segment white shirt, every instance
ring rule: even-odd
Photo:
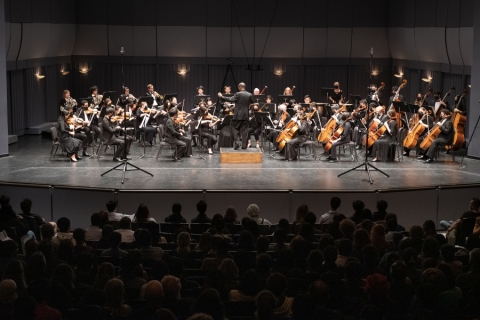
[[[329,224],[333,222],[333,219],[336,214],[339,212],[330,210],[330,211],[322,215],[319,220],[319,224]]]
[[[137,223],[137,221],[135,217],[135,215],[134,213],[131,217],[132,223]],[[156,220],[153,218],[150,217],[146,219],[148,220],[146,221],[151,222],[155,222],[156,224]]]
[[[120,213],[114,212],[108,212],[108,217],[109,221],[117,221],[121,220],[121,217],[122,219],[124,215]]]
[[[72,242],[74,246],[76,243],[75,239],[73,237],[73,233],[69,233],[57,232],[57,234],[52,238],[52,242],[58,244],[63,240],[68,239],[70,239]]]
[[[116,232],[120,233],[122,236],[122,242],[132,242],[135,240],[134,235],[134,231],[133,231],[129,229],[119,229],[114,232]]]
[[[252,220],[256,222],[257,224],[262,225],[262,224],[265,225],[272,225],[267,219],[259,218],[261,217],[253,218],[254,217],[250,218]]]
[[[157,106],[158,104],[156,100],[156,98],[153,92],[150,94],[153,98],[153,102],[152,106]]]
[[[89,226],[85,231],[85,240],[88,241],[99,241],[102,236],[102,229],[96,226]]]

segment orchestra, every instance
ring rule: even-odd
[[[178,103],[176,94],[171,95],[159,94],[152,84],[148,84],[146,94],[138,99],[123,85],[121,95],[115,96],[117,104],[112,104],[110,90],[99,95],[99,89],[95,85],[90,88],[90,96],[77,103],[68,90],[64,90],[59,105],[60,115],[57,126],[62,147],[74,163],[80,159],[79,151],[83,150],[82,155],[88,158],[87,147],[95,145],[100,139],[109,145],[118,144],[113,161],[123,161],[123,148],[130,152],[130,145],[135,142],[152,146],[157,134],[160,141],[166,141],[176,146],[176,151],[171,157],[176,161],[192,156],[192,139],[189,135],[194,134],[194,148],[201,139],[200,146],[206,146],[209,156],[221,148],[247,149],[252,147],[260,148],[260,142],[267,144],[272,152],[281,153],[283,159],[290,161],[298,158],[298,147],[307,140],[318,141],[315,147],[324,149],[326,162],[337,162],[339,146],[352,143],[356,149],[362,150],[375,161],[395,161],[396,146],[401,146],[403,156],[408,157],[413,149],[417,159],[432,164],[439,147],[444,146],[446,153],[460,149],[465,142],[464,131],[467,116],[465,98],[468,92],[456,95],[451,106],[446,98],[453,92],[454,87],[442,97],[442,92],[429,89],[426,93],[419,92],[408,108],[402,93],[407,81],[403,79],[399,86],[392,86],[388,104],[382,104],[382,93],[385,83],[371,84],[364,98],[354,105],[347,102],[339,82],[335,82],[327,97],[320,103],[316,102],[313,95],[304,95],[302,104],[296,103],[294,95],[295,86],[287,87],[279,95],[281,104],[275,105],[272,93],[262,96],[267,86],[263,86],[263,91],[256,88],[249,94],[244,83],[240,83],[236,94],[230,85],[224,85],[218,95],[218,101],[213,101],[201,85],[197,87],[194,109],[184,111],[185,101]],[[125,132],[126,126],[133,132]]]

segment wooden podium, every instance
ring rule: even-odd
[[[262,151],[258,148],[251,148],[234,150],[233,148],[220,148],[220,155],[221,163],[241,164],[256,163],[262,163]]]

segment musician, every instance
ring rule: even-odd
[[[285,160],[290,161],[298,157],[299,148],[301,144],[308,140],[310,129],[306,119],[306,114],[302,111],[298,111],[298,118],[296,121],[298,128],[296,137],[291,139],[286,142],[285,147]]]
[[[198,88],[197,86],[197,94],[198,96],[202,96],[206,95],[204,93],[204,88],[203,86],[199,86]]]
[[[185,132],[179,128],[179,126],[175,122],[176,119],[178,122],[178,111],[175,107],[169,110],[169,117],[166,122],[166,126],[165,141],[172,144],[176,144],[177,148],[176,152],[172,154],[172,158],[176,161],[181,161],[180,157],[191,157],[192,153],[191,140],[184,136]]]
[[[417,96],[415,100],[414,105],[421,106],[428,104],[424,100],[422,104],[423,96],[423,95],[420,91],[417,95]]]
[[[154,92],[154,87],[152,84],[148,84],[147,87],[148,92],[144,95],[153,97],[153,102],[151,107],[155,107],[156,108],[161,102],[161,98],[159,94],[155,91]]]
[[[95,118],[95,114],[99,112],[94,110],[96,109],[90,109],[89,106],[88,101],[82,99],[81,103],[81,107],[77,111],[77,118],[81,119],[83,122],[83,128],[82,128],[85,133],[87,137],[87,142],[88,146],[91,146],[93,139],[92,132],[95,132],[99,137],[100,133],[100,129],[96,125],[94,129],[90,122]]]
[[[216,136],[212,133],[212,129],[214,125],[213,117],[209,113],[209,109],[205,105],[200,106],[199,115],[197,119],[200,123],[200,128],[198,131],[199,136],[203,138],[207,138],[207,142],[208,154],[213,154],[212,147],[216,144],[217,140]]]
[[[311,102],[311,97],[309,95],[305,95],[304,98],[304,103],[306,104],[310,104]]]
[[[255,103],[250,107],[249,112],[249,118],[248,139],[248,143],[247,148],[250,148],[251,144],[251,136],[254,135],[256,143],[256,148],[259,148],[259,138],[261,131],[261,123],[258,123],[256,118],[255,116],[255,112],[258,112],[259,108],[259,103]]]
[[[272,96],[270,95],[266,95],[266,103],[268,103],[268,104],[272,103]]]
[[[293,92],[291,88],[290,87],[286,87],[284,90],[283,95],[290,96],[294,95],[293,94]]]
[[[163,104],[159,108],[158,106],[157,112],[154,113],[153,118],[157,124],[158,125],[157,130],[158,134],[161,140],[165,135],[165,125],[168,118],[169,117],[168,112],[170,109],[176,107],[176,102],[176,98],[175,100],[173,100],[176,97],[172,97],[172,98],[173,103],[169,100],[164,100]]]
[[[340,88],[340,86],[339,82],[335,82],[334,84],[334,88],[333,92],[331,96],[329,96],[329,100],[330,100],[332,104],[339,104],[342,100],[343,102],[343,92]]]
[[[117,119],[117,123],[123,127],[125,126],[128,127],[134,127],[134,120],[133,122],[131,111],[127,111],[127,115],[125,118],[125,112],[126,112],[123,108],[119,106],[115,106],[114,110],[115,108],[114,114]],[[124,122],[125,120],[125,124]]]
[[[102,103],[103,99],[103,95],[99,95],[98,92],[98,87],[95,85],[90,88],[90,90],[92,98],[92,103],[94,107],[99,108]]]
[[[231,93],[231,86],[227,85],[228,86],[224,86],[224,95],[230,95]]]
[[[411,130],[419,121],[425,128],[429,129],[423,132],[418,138],[416,148],[416,152],[417,156],[423,154],[423,149],[420,148],[420,145],[424,138],[427,134],[430,129],[434,126],[434,119],[428,112],[424,107],[420,107],[417,114],[414,115],[410,120],[409,128],[410,126]],[[409,156],[411,149],[404,148],[403,156]]]
[[[142,147],[147,141],[151,145],[153,145],[153,140],[157,131],[152,125],[154,115],[158,112],[154,108],[149,109],[146,102],[142,101],[140,106],[137,110],[136,114],[137,120],[137,124],[139,121],[139,130],[144,132],[144,140],[142,143]]]
[[[346,112],[347,113],[343,113],[341,118],[342,124],[339,126],[343,128],[343,131],[339,138],[333,141],[332,144],[330,151],[330,155],[325,159],[331,163],[336,162],[337,162],[337,146],[346,144],[350,142],[351,141],[352,125],[351,121],[347,120],[350,116],[350,113]]]
[[[395,120],[396,114],[392,109],[387,112],[388,119],[383,124],[387,129],[384,134],[373,143],[372,150],[372,154],[376,157],[371,161],[375,162],[378,161],[382,161],[393,160],[395,155],[395,150],[392,151],[391,148],[396,142],[397,130],[397,125]],[[380,130],[381,126],[378,127]]]
[[[70,161],[76,162],[82,158],[78,154],[79,150],[82,149],[82,141],[74,137],[74,124],[67,124],[67,121],[70,116],[70,110],[62,110],[58,120],[59,142],[60,146],[64,152],[66,152],[68,157],[70,157]]]
[[[389,99],[389,104],[391,107],[393,103],[396,95],[396,93],[398,90],[398,86],[393,86],[392,89],[392,94],[390,98]],[[400,94],[399,94],[397,98],[399,101],[403,102],[404,100],[404,96]]]
[[[357,139],[356,144],[357,144],[356,149],[362,149],[362,142],[368,128],[373,117],[368,117],[377,107],[377,103],[373,101],[369,103],[365,100],[361,100],[359,103],[359,107],[357,110],[361,109],[366,111],[361,111],[356,113],[353,120],[353,132],[358,132],[356,135]],[[384,107],[379,107],[382,108],[382,112]]]
[[[460,95],[456,95],[454,99],[454,103],[449,109],[453,112],[457,112],[462,114],[466,116],[467,114],[465,105],[463,104],[464,98],[464,96]],[[460,99],[460,103],[459,101]]]
[[[98,117],[101,119],[104,117],[106,112],[107,108],[113,108],[113,106],[110,98],[104,98],[106,99],[102,101],[104,102],[100,105],[99,111],[100,110]]]
[[[253,95],[260,95],[260,91],[259,88],[255,88],[253,92]]]
[[[102,120],[103,135],[103,139],[107,145],[118,144],[118,146],[113,158],[113,162],[118,162],[123,160],[124,151],[125,147],[128,155],[132,139],[130,136],[119,136],[121,131],[121,127],[113,124],[110,120],[114,113],[114,109],[112,107],[108,107],[105,112],[105,116]],[[125,160],[132,160],[128,156]]]
[[[451,114],[450,110],[446,109],[442,109],[440,112],[441,119],[439,123],[441,132],[438,137],[434,139],[425,155],[417,158],[424,161],[424,163],[432,163],[433,159],[437,152],[438,147],[446,145],[452,142],[454,134],[453,125],[451,118]]]
[[[77,109],[77,101],[70,96],[70,91],[68,90],[64,90],[62,96],[62,98],[59,103],[60,112],[64,110],[66,106],[67,107],[71,107],[75,113]]]
[[[225,97],[219,92],[217,96],[223,100],[231,102],[235,102],[236,105],[233,117],[233,121],[232,125],[233,129],[233,134],[235,141],[234,148],[236,151],[239,147],[240,138],[239,135],[240,132],[242,142],[241,143],[242,149],[247,149],[248,133],[248,113],[249,107],[253,102],[253,95],[245,90],[246,84],[242,82],[238,86],[239,93],[238,91],[233,97]]]
[[[291,118],[290,114],[286,111],[287,108],[285,104],[281,104],[278,106],[278,110],[274,117],[273,122],[274,127],[275,131],[270,132],[270,133],[267,137],[268,140],[272,143],[274,147],[271,151],[278,151],[278,142],[276,141],[281,130],[291,119]]]
[[[435,91],[433,94],[433,99],[429,101],[429,106],[430,106],[434,109],[434,113],[433,115],[436,121],[441,121],[440,114],[443,109],[448,109],[448,107],[447,103],[442,100],[442,93],[439,91]]]

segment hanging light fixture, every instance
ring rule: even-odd
[[[190,70],[190,65],[188,64],[176,64],[175,67],[175,72],[176,70],[177,74],[182,75],[182,76],[187,74]]]
[[[60,73],[63,75],[68,75],[70,72],[70,65],[68,64],[64,64],[60,65]]]
[[[35,76],[37,79],[41,79],[45,78],[45,75],[43,71],[43,67],[37,67],[36,69]]]
[[[81,62],[77,63],[77,69],[80,73],[84,74],[87,74],[92,68],[92,67],[91,63],[85,62]]]
[[[278,76],[280,76],[284,73],[286,72],[286,67],[283,65],[274,65],[273,68],[273,73]]]
[[[427,82],[425,83],[429,83],[431,82],[433,78],[430,71],[425,71],[425,77],[422,77],[422,81]]]
[[[398,67],[398,72],[393,75],[398,78],[402,78],[404,74],[403,72],[403,68],[402,67]]]

